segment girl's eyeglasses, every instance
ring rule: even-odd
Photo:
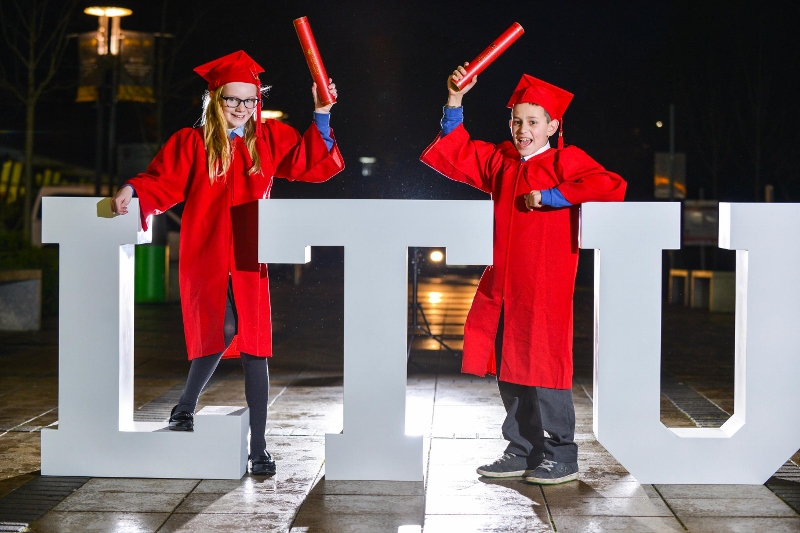
[[[244,104],[245,108],[250,109],[255,108],[260,99],[255,98],[241,99],[233,97],[220,96],[225,103],[226,107],[233,108],[239,107],[240,104]]]

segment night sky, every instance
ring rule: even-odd
[[[725,200],[746,201],[760,200],[762,184],[775,182],[778,201],[797,201],[800,194],[796,142],[791,123],[798,114],[796,68],[800,56],[795,27],[800,11],[793,1],[762,2],[757,12],[744,1],[716,2],[662,1],[626,2],[479,2],[457,1],[237,2],[171,0],[166,4],[166,31],[175,35],[166,48],[171,61],[164,134],[195,124],[205,83],[191,68],[242,48],[266,69],[261,82],[273,86],[263,106],[288,112],[290,124],[302,130],[311,122],[310,77],[291,20],[307,15],[329,74],[338,86],[340,99],[333,109],[332,125],[348,168],[323,186],[278,182],[274,197],[405,198],[434,199],[483,198],[484,194],[448,180],[417,161],[421,152],[436,136],[446,93],[445,80],[456,65],[472,59],[515,20],[526,29],[523,36],[480,77],[478,85],[465,97],[465,125],[474,138],[495,142],[509,138],[506,101],[524,72],[574,92],[575,96],[564,120],[564,138],[628,180],[628,200],[648,201],[653,199],[653,153],[668,150],[668,128],[655,128],[656,120],[667,121],[669,104],[676,103],[676,149],[688,152],[688,195]],[[59,75],[60,81],[74,86],[48,94],[38,110],[37,153],[93,169],[95,116],[92,104],[74,102],[77,73],[77,45],[72,41]],[[120,103],[119,143],[152,142],[157,139],[153,105]],[[135,12],[121,21],[123,29],[153,32],[161,31],[162,2],[120,1]],[[5,96],[0,109],[0,145],[21,146],[24,112]],[[95,30],[96,19],[77,11],[69,31],[77,33]],[[361,177],[360,156],[379,158],[373,176]],[[712,164],[709,153],[722,161]]]

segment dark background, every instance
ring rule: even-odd
[[[676,104],[676,150],[688,153],[687,182],[690,198],[704,197],[726,201],[762,201],[764,184],[774,184],[777,201],[796,201],[800,195],[797,142],[793,127],[798,115],[798,4],[787,0],[757,3],[740,1],[546,2],[364,1],[316,2],[124,1],[117,3],[135,12],[121,21],[123,29],[173,34],[166,44],[167,93],[164,97],[164,135],[196,122],[205,82],[191,71],[197,65],[242,48],[266,69],[261,82],[273,86],[264,106],[289,113],[288,123],[303,130],[311,117],[310,77],[291,20],[307,15],[329,73],[338,86],[340,97],[331,121],[348,169],[324,185],[277,183],[273,196],[448,199],[485,197],[481,193],[443,178],[417,161],[421,152],[435,136],[446,96],[445,79],[457,64],[472,59],[515,20],[525,28],[525,34],[484,73],[465,101],[466,127],[475,138],[498,142],[508,137],[506,101],[522,74],[527,73],[576,93],[564,121],[565,143],[576,145],[629,181],[627,200],[653,200],[653,153],[670,149],[668,127],[656,128],[656,120],[667,122],[669,105]],[[77,44],[73,38],[57,78],[70,87],[44,95],[37,113],[36,153],[94,169],[95,110],[92,103],[74,103],[78,73]],[[120,102],[118,142],[160,142],[154,105]],[[21,148],[24,110],[19,103],[5,96],[0,107],[0,145]],[[82,13],[83,4],[71,21],[72,34],[96,30],[96,18]],[[363,178],[358,157],[378,157],[375,174]]]

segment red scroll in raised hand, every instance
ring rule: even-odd
[[[316,84],[320,102],[324,107],[337,101],[331,94],[328,89],[329,79],[325,69],[310,26],[306,17],[301,17],[293,21],[306,60],[313,79]]]
[[[451,80],[451,84],[460,91],[476,76],[484,70],[524,33],[524,30],[520,24],[515,22],[499,37],[487,48],[472,61],[466,68],[466,73],[460,80],[456,81]]]

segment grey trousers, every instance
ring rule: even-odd
[[[509,442],[505,452],[528,458],[528,468],[535,468],[544,459],[560,462],[571,463],[577,462],[578,446],[574,443],[575,421],[574,403],[571,389],[557,389],[520,385],[502,381],[500,374],[502,355],[503,321],[504,313],[501,312],[498,330],[495,344],[499,391],[507,414],[502,426],[503,437]]]

